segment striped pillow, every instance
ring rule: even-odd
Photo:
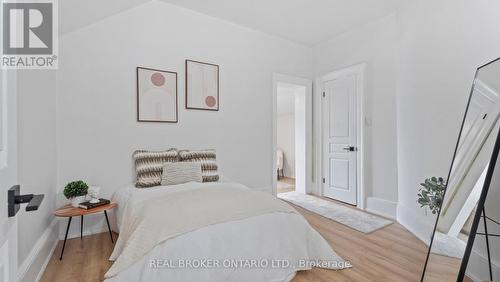
[[[133,157],[135,161],[135,165],[137,178],[136,183],[136,187],[143,188],[157,186],[161,185],[163,166],[164,168],[165,163],[178,161],[179,155],[176,149],[171,149],[166,151],[152,151],[138,150],[133,153]]]
[[[192,151],[184,150],[179,152],[180,162],[200,162],[201,166],[203,182],[217,182],[219,179],[218,170],[217,172],[218,167],[216,159],[216,150],[204,150]]]
[[[186,183],[191,182],[202,182],[202,177],[201,162],[177,162],[175,163],[167,163],[164,165],[162,177],[161,185],[174,185]]]

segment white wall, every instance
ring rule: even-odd
[[[376,211],[393,210],[397,202],[397,219],[424,241],[428,241],[435,218],[426,214],[415,202],[421,180],[434,175],[447,176],[452,155],[476,67],[500,56],[500,37],[493,36],[500,33],[500,20],[497,16],[500,11],[500,4],[485,0],[477,1],[462,1],[440,0],[430,5],[425,1],[418,1],[405,6],[396,14],[352,30],[313,48],[315,77],[350,65],[367,62],[366,136],[365,143],[370,146],[364,151],[366,159],[367,207]]]
[[[295,119],[294,114],[285,114],[277,117],[277,145],[279,149],[283,150],[284,154],[284,175],[287,177],[295,178]]]
[[[433,1],[432,5],[425,1],[417,1],[400,12],[397,24],[399,28],[397,80],[397,95],[399,196],[398,219],[423,240],[429,240],[435,217],[425,215],[424,211],[416,204],[416,195],[421,181],[430,176],[436,175],[447,176],[453,152],[476,68],[481,65],[500,56],[500,16],[500,2],[484,0],[474,1],[464,1],[441,0]]]
[[[398,198],[397,175],[396,101],[395,62],[396,56],[396,16],[392,15],[367,25],[352,30],[317,46],[313,48],[314,60],[314,77],[319,77],[330,72],[363,62],[367,64],[366,76],[365,111],[366,116],[365,129],[365,149],[364,153],[365,161],[365,176],[366,194],[369,198],[367,204],[368,209],[391,216],[395,216],[395,209]]]
[[[114,190],[133,180],[132,152],[137,149],[200,148],[217,148],[220,171],[229,178],[252,187],[263,187],[271,192],[272,166],[272,73],[276,72],[310,78],[311,70],[311,52],[309,48],[191,11],[161,2],[154,1],[109,18],[61,37],[57,106],[58,149],[57,153],[58,175],[57,187],[60,192],[66,182],[77,179],[84,179],[91,184],[100,185],[104,197],[110,197]],[[144,66],[178,72],[179,124],[136,123],[136,66]],[[220,64],[220,112],[213,112],[184,109],[184,59],[192,59]]]
[[[44,261],[45,257],[49,255],[51,247],[56,237],[46,238],[42,235],[51,227],[51,223],[54,219],[52,214],[55,208],[56,190],[56,72],[47,70],[30,71],[18,71],[18,144],[18,171],[22,194],[45,194],[44,199],[38,211],[25,212],[23,207],[18,214],[18,248],[20,275],[26,274],[23,281],[33,281]],[[42,245],[49,241],[48,248]],[[40,243],[40,249],[33,247]],[[45,241],[38,242],[43,237]]]

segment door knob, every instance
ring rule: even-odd
[[[356,151],[357,148],[353,146],[347,146],[342,149],[346,151],[352,151],[350,152],[355,151]]]

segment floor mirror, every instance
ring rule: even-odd
[[[500,113],[500,58],[477,69],[455,150],[453,159],[449,172],[445,192],[441,199],[436,199],[442,203],[436,221],[421,281],[499,281],[500,277],[496,277],[500,272],[496,265],[500,260],[500,164],[498,156],[500,149],[499,121]]]

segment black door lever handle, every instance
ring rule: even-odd
[[[21,204],[28,203],[26,207],[26,211],[32,211],[37,210],[43,201],[44,195],[34,195],[32,194],[20,195],[20,186],[16,185],[8,190],[8,216],[11,217],[15,216],[19,210]]]
[[[25,195],[21,195],[15,196],[14,200],[15,204],[29,203],[33,198],[35,196],[32,194],[27,194]]]
[[[350,151],[352,152],[357,150],[357,148],[353,146],[347,146],[343,148],[345,151]]]

